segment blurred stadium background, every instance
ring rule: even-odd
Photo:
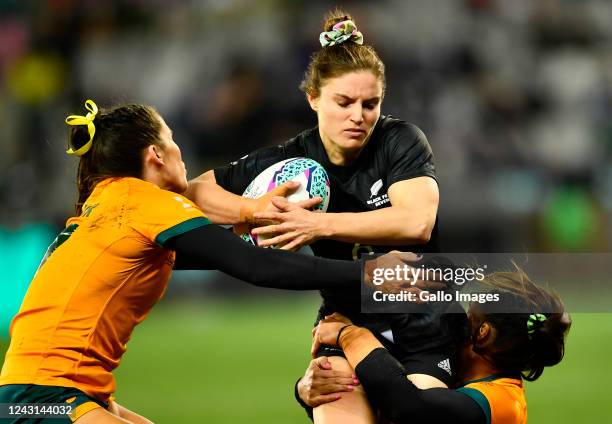
[[[612,3],[606,0],[442,0],[433,2],[397,0],[329,2],[325,1],[233,0],[184,1],[0,0],[0,325],[0,353],[8,343],[8,324],[46,247],[74,209],[76,161],[64,154],[67,131],[62,119],[82,108],[83,99],[92,98],[101,106],[122,102],[144,102],[156,106],[172,127],[192,176],[237,158],[257,147],[279,143],[316,123],[298,87],[310,54],[317,48],[322,15],[337,4],[353,14],[368,43],[375,45],[387,67],[388,87],[382,111],[415,123],[426,132],[436,156],[441,193],[440,220],[443,247],[449,251],[498,252],[609,252],[612,236]],[[309,334],[318,301],[315,294],[300,295],[253,289],[216,273],[176,273],[165,300],[137,330],[118,374],[118,400],[159,422],[272,423],[308,422],[292,400],[292,386],[308,361]],[[541,382],[527,386],[531,423],[612,423],[609,391],[600,387],[611,378],[612,314],[576,314],[564,364],[546,372]]]

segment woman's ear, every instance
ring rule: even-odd
[[[493,344],[496,338],[496,331],[494,327],[490,323],[485,321],[479,327],[475,333],[474,345],[479,348],[485,348]]]
[[[160,148],[154,145],[150,145],[146,148],[145,152],[145,156],[144,158],[145,162],[149,162],[152,164],[158,165],[162,165],[164,163],[163,158],[160,153]]]
[[[487,338],[491,335],[492,331],[491,332],[492,328],[488,322],[483,322],[480,326],[477,333],[477,342],[485,342]]]
[[[318,111],[318,105],[319,99],[318,95],[316,98],[315,96],[311,94],[307,94],[307,100],[312,110],[316,112]]]

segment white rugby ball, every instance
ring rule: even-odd
[[[312,209],[326,212],[329,203],[330,191],[330,183],[328,175],[324,168],[317,162],[309,158],[297,157],[284,160],[272,165],[260,173],[249,185],[244,192],[242,196],[248,198],[259,198],[275,188],[289,181],[296,181],[300,183],[300,187],[286,198],[291,202],[297,202],[311,198],[320,197],[324,200]],[[243,234],[241,237],[246,241],[258,246],[258,240],[263,240],[267,237],[248,234]]]

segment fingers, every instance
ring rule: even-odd
[[[434,281],[417,280],[413,285],[418,288],[423,290],[436,291],[443,291],[447,288],[447,284],[442,282]]]
[[[284,212],[287,212],[295,208],[294,204],[288,201],[286,198],[282,197],[272,197],[271,202],[273,206]]]
[[[311,360],[310,368],[314,369],[313,376],[319,381],[327,381],[327,384],[354,385],[360,384],[354,372],[341,371],[333,370],[331,363],[325,355]]]
[[[331,364],[329,361],[327,356],[322,356],[317,358],[316,358],[311,361],[311,364],[315,365],[319,368],[322,369],[331,369]],[[313,333],[313,335],[316,330],[315,326]]]
[[[279,245],[283,245],[288,242],[295,238],[298,234],[294,232],[289,232],[291,233],[282,234],[259,242],[259,246],[264,247]]]
[[[266,194],[270,197],[275,196],[285,197],[289,194],[295,191],[300,185],[300,183],[296,181],[289,181],[275,188]]]
[[[316,354],[321,344],[319,340],[319,331],[320,325],[315,328],[315,330],[311,347],[311,356],[316,359]]]
[[[307,209],[309,210],[321,203],[324,200],[320,197],[313,197],[315,198],[308,199],[294,203],[292,204],[300,208]]]
[[[340,313],[336,312],[335,312],[330,316],[332,317],[338,321],[343,322],[350,323],[348,324],[352,323],[349,319]]]
[[[313,342],[311,348],[311,357],[316,358],[317,351],[319,350],[321,344],[319,340],[317,335],[315,333],[315,337],[313,338]]]
[[[295,251],[299,250],[299,249],[305,245],[305,239],[304,241],[301,237],[295,239],[289,243],[285,244],[280,247],[282,250]]]
[[[272,234],[282,233],[285,228],[282,224],[272,224],[274,225],[269,225],[261,227],[254,228],[252,231],[252,234],[259,235],[264,235],[264,236]]]
[[[326,403],[334,402],[335,401],[341,399],[341,395],[336,393],[333,394],[323,395],[316,396],[310,399],[309,403],[311,407],[316,407]]]
[[[408,264],[412,263],[417,262],[422,259],[422,256],[418,254],[411,252],[405,252],[396,250],[392,250],[387,255],[383,255],[385,256],[389,255],[396,258],[401,261]]]

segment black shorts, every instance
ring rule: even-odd
[[[70,414],[65,416],[65,418],[36,418],[32,417],[26,418],[0,418],[0,423],[5,424],[10,424],[17,423],[22,424],[47,423],[71,423],[75,421],[87,412],[100,407],[107,409],[109,405],[106,403],[96,399],[75,388],[68,387],[27,384],[9,384],[0,386],[0,404],[21,404],[25,403],[32,404],[67,404],[70,408]]]
[[[456,385],[456,352],[452,351],[437,350],[426,352],[428,351],[412,354],[399,359],[394,353],[393,348],[385,346],[390,352],[402,365],[407,375],[414,374],[425,374],[437,378],[451,388]],[[326,356],[334,356],[345,357],[344,352],[339,348],[327,345],[321,345],[316,354],[317,357]]]

